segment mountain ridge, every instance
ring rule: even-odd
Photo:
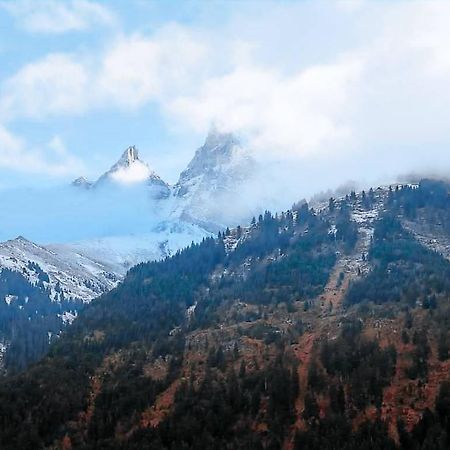
[[[76,448],[109,448],[208,449],[212,448],[293,450],[326,448],[419,449],[448,447],[447,423],[450,394],[449,325],[450,263],[430,247],[422,244],[403,224],[436,223],[450,217],[450,185],[424,179],[419,185],[355,192],[313,209],[305,203],[277,215],[266,212],[247,226],[224,231],[216,239],[208,238],[160,262],[142,263],[130,270],[123,283],[86,307],[53,347],[48,357],[29,371],[0,383],[0,415],[6,419],[0,434],[0,442],[5,449],[69,445]],[[69,381],[54,386],[54,377]],[[25,425],[18,417],[32,417]],[[30,386],[37,390],[30,400]],[[442,232],[450,236],[447,225]]]

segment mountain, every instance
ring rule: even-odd
[[[45,275],[43,286],[49,293],[51,300],[58,301],[64,296],[76,300],[87,302],[115,286],[118,280],[116,274],[106,265],[77,253],[63,252],[53,247],[40,246],[21,237],[0,244],[0,267],[19,272],[32,284],[38,284]]]
[[[45,352],[51,341],[46,335],[57,336],[70,321],[65,318],[77,315],[85,303],[115,286],[130,267],[144,261],[158,260],[174,254],[180,249],[211,235],[211,230],[222,227],[218,222],[213,223],[208,205],[220,204],[222,192],[232,192],[233,186],[237,189],[248,165],[248,159],[241,157],[242,166],[239,170],[238,156],[245,153],[233,135],[211,132],[202,148],[197,153],[176,187],[169,186],[139,156],[138,150],[133,146],[128,147],[117,162],[93,183],[80,176],[69,186],[44,190],[22,190],[0,194],[0,206],[6,220],[0,234],[8,237],[15,233],[28,237],[11,239],[0,245],[0,277],[8,277],[7,287],[0,310],[0,335],[1,353],[0,370],[11,372],[24,367]],[[28,311],[34,304],[32,338],[22,330],[16,332],[14,321],[28,320]],[[20,297],[18,293],[31,290],[38,300],[24,304],[27,294]],[[21,301],[9,301],[17,297]]]
[[[0,230],[0,240],[12,239],[19,234],[38,244],[68,244],[101,240],[109,245],[120,241],[118,237],[124,237],[154,234],[161,230],[197,227],[196,235],[201,238],[211,232],[215,232],[252,215],[252,199],[247,197],[246,205],[238,209],[239,201],[244,198],[243,183],[252,176],[252,161],[247,152],[233,135],[212,130],[208,136],[204,146],[199,149],[175,186],[168,186],[148,164],[140,159],[138,151],[134,146],[127,148],[117,162],[93,183],[82,177],[76,179],[71,185],[38,189],[21,189],[0,192],[0,208],[7,218]],[[165,230],[160,240],[156,240],[151,253],[155,254],[167,238]],[[105,248],[106,253],[115,248]],[[142,253],[139,247],[137,253]]]
[[[139,153],[135,146],[130,146],[124,152],[118,162],[113,165],[109,170],[100,177],[94,185],[97,189],[105,183],[110,183],[122,185],[131,185],[139,183],[145,183],[148,188],[152,190],[152,193],[155,198],[159,199],[168,197],[170,193],[170,188],[147,164],[139,159]]]
[[[78,312],[89,301],[116,286],[120,277],[105,265],[75,252],[60,251],[35,244],[22,237],[17,238],[0,244],[0,340],[1,346],[0,371],[13,372],[23,368],[43,355],[47,350],[49,345],[76,316]]]
[[[120,277],[133,265],[143,261],[159,259],[170,255],[194,241],[198,241],[235,222],[236,218],[224,205],[231,203],[231,197],[242,197],[240,190],[243,182],[250,177],[253,161],[235,136],[212,129],[203,145],[197,152],[175,186],[169,186],[141,159],[135,146],[128,147],[117,162],[93,183],[82,177],[77,178],[70,186],[40,190],[24,190],[0,193],[0,206],[7,220],[0,231],[0,238],[10,239],[10,247],[16,242],[11,238],[19,234],[57,253],[65,253],[70,263],[75,254],[99,262]],[[35,260],[31,254],[29,259],[41,265],[43,259]],[[247,206],[244,215],[250,215],[251,206]],[[238,202],[235,198],[233,202],[235,209]]]
[[[229,207],[230,201],[234,206],[233,210],[238,210],[237,204],[244,184],[250,180],[255,170],[256,164],[247,149],[243,147],[237,137],[231,133],[223,133],[213,127],[210,131],[203,146],[198,149],[188,166],[181,174],[178,182],[174,187],[174,194],[178,201],[176,206],[176,210],[184,220],[198,224],[212,231],[216,232],[237,220],[242,220],[243,217],[237,218],[234,211]],[[244,214],[251,217],[253,205],[249,205]]]
[[[130,270],[122,283],[85,307],[74,322],[52,346],[48,356],[22,374],[0,380],[0,447],[6,449],[64,448],[235,449],[449,449],[450,383],[449,335],[450,323],[450,255],[444,251],[450,238],[450,184],[425,179],[417,185],[395,186],[351,194],[311,207],[305,202],[277,216],[267,212],[247,226],[234,228],[188,248],[163,261],[140,264]]]

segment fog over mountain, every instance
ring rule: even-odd
[[[247,223],[266,209],[271,202],[266,190],[254,191],[260,181],[261,168],[253,159],[249,150],[242,144],[237,136],[212,127],[204,142],[193,155],[192,160],[174,185],[167,184],[146,161],[142,160],[135,146],[127,147],[117,162],[95,180],[91,181],[83,176],[61,186],[12,189],[0,195],[0,206],[6,219],[0,233],[0,240],[7,241],[4,267],[10,267],[9,260],[21,262],[12,264],[19,272],[30,260],[41,265],[45,259],[40,256],[47,251],[53,252],[55,257],[85,266],[78,258],[87,258],[90,265],[98,265],[120,279],[130,267],[141,262],[163,258],[190,244],[240,223]],[[22,252],[22,236],[30,242],[30,251]],[[44,246],[38,255],[34,255],[33,244]],[[56,272],[65,270],[60,263],[52,266]],[[88,294],[84,299],[89,300],[92,296]]]
[[[117,2],[91,8],[102,12],[98,27],[73,5],[69,5],[67,14],[56,8],[37,8],[22,0],[20,6],[4,5],[2,11],[15,45],[4,49],[8,61],[0,80],[0,187],[61,184],[84,173],[87,179],[96,178],[122,149],[135,142],[147,161],[151,161],[161,178],[174,185],[191,158],[192,147],[199,144],[213,122],[224,132],[236,133],[264,172],[254,188],[256,196],[261,188],[282,193],[287,202],[353,181],[367,186],[393,180],[403,173],[442,174],[450,169],[448,117],[450,112],[448,86],[450,71],[447,47],[450,8],[447,2],[267,2],[264,8],[250,1],[231,6],[219,2],[215,8],[199,3],[196,16],[187,22],[182,17],[188,7],[181,5],[170,23],[163,6],[132,1],[130,9]],[[15,60],[16,45],[27,48],[32,58]],[[90,46],[73,43],[71,32],[90,39]],[[61,18],[77,17],[79,28]],[[59,40],[45,40],[49,33],[57,33]],[[148,18],[153,16],[153,27],[147,27]],[[287,205],[275,204],[277,210]]]

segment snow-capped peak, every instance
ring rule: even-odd
[[[158,195],[163,196],[168,195],[169,188],[167,184],[157,175],[155,171],[150,168],[149,165],[140,159],[138,149],[134,146],[129,146],[124,152],[119,160],[103,175],[99,179],[96,183],[96,185],[102,184],[103,182],[108,181],[121,185],[132,185],[140,183],[146,183],[151,186],[156,186],[158,189]]]
[[[125,151],[117,163],[113,165],[109,171],[105,174],[107,178],[121,184],[130,184],[139,183],[147,180],[153,176],[157,176],[146,163],[140,160],[138,151],[135,146],[130,146]],[[104,176],[100,178],[103,179]]]
[[[30,241],[23,236],[21,235],[20,235],[16,237],[13,241],[20,242],[29,243],[32,241]]]
[[[194,157],[191,161],[186,169],[182,172],[178,183],[179,189],[178,195],[184,196],[186,188],[192,179],[200,176],[209,180],[220,178],[220,175],[230,171],[231,167],[236,166],[241,166],[241,163],[249,158],[245,151],[241,145],[239,139],[232,133],[228,133],[220,132],[216,127],[212,127],[205,141],[204,145],[197,150]]]
[[[229,214],[223,206],[235,203],[244,182],[250,179],[255,170],[255,163],[248,150],[242,146],[238,138],[232,133],[219,131],[216,127],[212,127],[203,145],[196,152],[193,158],[187,167],[181,174],[178,182],[175,187],[175,195],[179,200],[176,213],[183,219],[197,223],[209,230],[216,231],[222,227],[229,219]]]

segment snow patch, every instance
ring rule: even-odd
[[[17,300],[19,298],[15,295],[6,295],[4,298],[5,303],[8,305],[10,305],[12,302]]]
[[[190,320],[194,314],[197,306],[197,302],[195,302],[195,303],[187,308],[186,312],[186,316],[188,320]]]
[[[10,344],[6,341],[0,341],[0,371],[4,371],[4,361],[6,354],[8,348]]]
[[[61,314],[57,316],[60,317],[64,325],[71,325],[78,315],[77,311],[66,311]]]

